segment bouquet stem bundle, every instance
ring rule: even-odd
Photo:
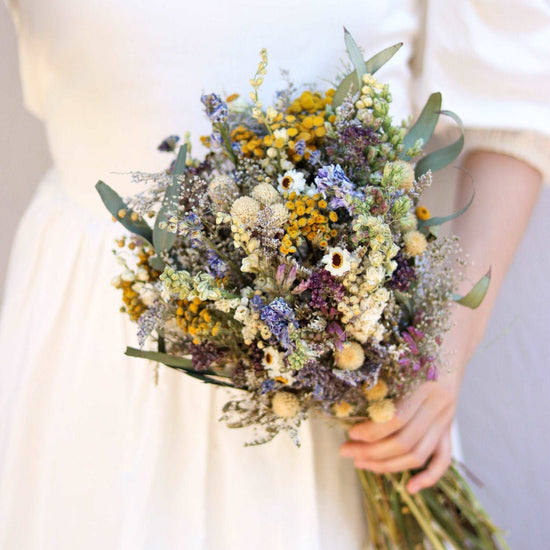
[[[411,476],[410,471],[399,474],[378,474],[365,470],[357,470],[363,493],[370,539],[366,547],[370,550],[394,550],[398,549],[415,550],[419,549],[442,550],[454,549],[458,550],[471,549],[495,550],[508,548],[503,539],[501,531],[493,524],[470,488],[459,472],[457,462],[455,460],[436,485],[411,496],[406,489],[406,484]]]

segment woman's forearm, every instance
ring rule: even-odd
[[[458,391],[464,368],[482,338],[504,277],[513,259],[529,220],[540,190],[542,177],[538,171],[522,161],[509,156],[483,151],[469,153],[462,166],[473,176],[475,187],[475,198],[470,208],[452,222],[452,232],[460,237],[462,247],[470,260],[465,269],[466,279],[461,290],[465,293],[491,267],[491,281],[487,295],[481,305],[474,310],[461,306],[456,306],[453,312],[452,321],[454,325],[447,335],[445,349],[454,351],[454,356],[450,363],[454,372],[452,378],[456,378]],[[461,208],[468,200],[471,194],[470,175],[462,172],[456,196],[456,208]]]

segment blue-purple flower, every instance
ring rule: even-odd
[[[176,135],[171,135],[164,139],[158,147],[158,150],[164,152],[173,152],[175,149],[180,137]]]
[[[204,104],[206,113],[210,120],[214,123],[221,123],[226,121],[228,113],[228,108],[226,103],[216,94],[206,94],[201,96],[201,102]]]
[[[260,314],[261,319],[265,322],[271,332],[281,343],[287,349],[291,349],[295,346],[289,335],[289,325],[298,326],[293,311],[283,298],[278,297],[269,304],[261,309]]]
[[[355,186],[348,178],[339,164],[334,165],[332,164],[321,167],[318,171],[317,175],[314,180],[318,191],[325,197],[330,194],[332,198],[329,203],[330,207],[334,209],[344,207],[349,210],[350,206],[346,198],[347,195],[359,197],[362,194],[355,190]]]
[[[207,256],[209,271],[216,277],[220,279],[224,278],[226,274],[228,269],[228,265],[212,250],[207,250]]]

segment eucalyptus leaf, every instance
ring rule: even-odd
[[[409,130],[405,136],[403,142],[403,153],[399,156],[406,161],[411,158],[405,152],[414,146],[418,139],[422,139],[424,144],[427,144],[433,133],[439,118],[442,101],[441,93],[437,92],[430,95],[427,102],[414,125]]]
[[[186,165],[187,156],[188,150],[188,144],[185,144],[180,147],[173,170],[173,175],[183,175]]]
[[[236,388],[233,384],[215,379],[208,375],[204,375],[202,371],[201,372],[195,371],[191,371],[186,369],[182,371],[182,372],[205,383],[230,388]]]
[[[161,271],[163,271],[166,264],[165,263],[162,259],[162,258],[157,255],[149,257],[148,262],[150,266],[151,267],[157,271],[163,272]]]
[[[125,353],[127,355],[131,357],[136,357],[143,358],[162,363],[173,367],[188,368],[192,369],[192,363],[190,359],[179,357],[169,355],[169,354],[157,351],[151,351],[143,350],[131,347],[127,347]]]
[[[475,187],[472,191],[472,195],[468,202],[463,208],[456,212],[450,215],[438,217],[431,217],[426,220],[419,220],[418,224],[418,228],[421,229],[427,227],[432,227],[432,233],[434,228],[443,224],[462,215],[469,208],[473,202],[475,195]],[[433,234],[437,236],[437,232]]]
[[[417,178],[424,174],[429,170],[433,172],[443,169],[456,159],[462,150],[464,145],[464,128],[462,122],[458,116],[451,111],[443,110],[439,113],[451,117],[459,126],[461,133],[460,137],[453,143],[440,149],[428,154],[417,163],[415,169],[415,177]]]
[[[177,213],[178,202],[180,191],[180,184],[177,176],[182,175],[185,169],[188,145],[184,144],[179,150],[174,167],[172,182],[168,185],[161,208],[156,218],[153,233],[153,243],[156,251],[159,256],[162,252],[170,250],[174,243],[176,237],[175,233],[169,231],[167,226],[169,219]]]
[[[452,299],[458,303],[472,309],[477,308],[482,302],[488,290],[491,277],[491,268],[474,286],[464,297],[457,294],[452,294]]]
[[[356,71],[354,70],[345,77],[338,86],[333,97],[332,106],[335,109],[342,104],[344,100],[350,92],[355,93],[359,91],[357,75]],[[389,61],[401,47],[404,43],[398,43],[387,48],[376,54],[365,62],[366,69],[366,73],[374,74],[388,61]]]
[[[363,57],[363,55],[355,41],[352,36],[346,28],[344,28],[345,37],[345,43],[348,54],[353,65],[355,70],[355,74],[357,79],[357,83],[360,88],[361,85],[362,77],[367,71],[367,67]]]
[[[95,187],[106,207],[112,215],[118,221],[127,229],[132,233],[138,235],[152,244],[153,242],[153,237],[151,228],[141,217],[136,220],[132,220],[132,215],[134,212],[112,188],[101,180],[96,183]],[[124,216],[119,215],[123,212]]]
[[[212,376],[219,377],[230,378],[211,370],[204,370],[198,371],[192,367],[192,363],[190,359],[180,357],[172,356],[166,353],[158,351],[147,351],[131,347],[127,347],[125,354],[131,357],[135,357],[147,359],[164,364],[169,367],[183,372],[188,375],[198,379],[206,383],[227,387],[234,387],[232,383],[223,382],[212,377]]]
[[[346,76],[341,82],[337,88],[334,94],[332,103],[332,107],[335,109],[342,104],[345,99],[350,92],[353,94],[358,91],[356,74],[354,70]]]
[[[399,42],[382,50],[366,61],[366,72],[370,74],[374,74],[394,56],[397,52],[403,46],[403,42]]]

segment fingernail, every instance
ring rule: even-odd
[[[353,453],[351,449],[347,448],[344,448],[340,450],[341,455],[344,457],[349,457],[353,456]]]

